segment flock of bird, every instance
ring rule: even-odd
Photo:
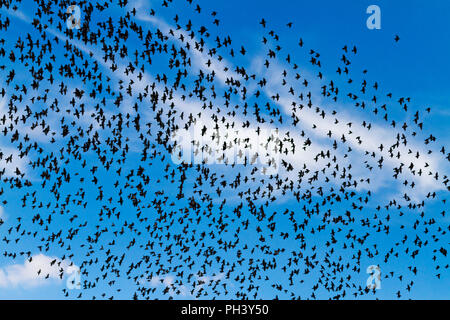
[[[133,298],[138,299],[171,298],[298,299],[332,298],[337,299],[377,297],[377,290],[366,287],[366,269],[370,264],[380,265],[382,282],[389,280],[395,297],[404,298],[425,271],[416,266],[417,256],[425,256],[436,279],[448,282],[448,223],[445,197],[449,187],[445,171],[450,155],[427,130],[423,117],[432,111],[427,107],[415,110],[412,97],[397,97],[352,61],[358,54],[357,46],[348,44],[339,49],[337,66],[330,67],[317,49],[308,48],[307,41],[300,37],[295,51],[285,50],[281,35],[272,29],[264,18],[256,22],[264,55],[252,56],[252,51],[223,33],[219,12],[208,12],[193,1],[152,1],[152,8],[124,0],[79,1],[82,16],[79,29],[66,27],[68,1],[34,1],[34,7],[21,1],[5,1],[0,6],[0,70],[2,77],[0,124],[0,198],[8,218],[0,217],[1,254],[4,261],[30,262],[38,252],[52,257],[50,267],[56,267],[61,280],[68,276],[67,265],[80,268],[81,290],[63,289],[63,297],[95,299]],[[388,200],[376,192],[387,185],[401,188]],[[52,278],[48,268],[40,268],[35,277]],[[159,12],[176,12],[171,22],[163,20]],[[182,143],[190,145],[194,157],[187,159]],[[362,122],[349,121],[348,112],[360,115]],[[381,176],[388,176],[384,186],[374,186]],[[27,23],[29,29],[13,30],[18,23]],[[242,66],[245,61],[256,61],[254,68]],[[35,10],[29,20],[20,13]],[[284,28],[291,31],[296,25],[289,21]],[[392,46],[401,44],[399,36],[394,36]],[[205,23],[194,24],[198,16]],[[376,135],[389,131],[390,137]],[[188,136],[195,129],[200,135]]]

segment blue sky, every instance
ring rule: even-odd
[[[134,19],[145,30],[155,31],[159,27],[165,33],[175,26],[173,18],[177,13],[185,25],[190,18],[197,31],[200,25],[208,24],[211,34],[205,46],[214,47],[216,37],[230,34],[236,58],[229,57],[229,48],[220,48],[218,51],[226,60],[213,66],[241,66],[270,82],[260,98],[249,97],[248,105],[269,100],[286,117],[283,123],[265,124],[266,129],[280,129],[280,135],[289,135],[302,142],[301,131],[304,130],[314,143],[305,153],[297,146],[297,153],[286,157],[299,171],[304,163],[318,170],[313,160],[315,151],[331,148],[332,141],[325,134],[329,129],[346,133],[345,123],[354,122],[352,129],[366,142],[360,148],[355,141],[340,145],[335,153],[343,165],[352,165],[353,175],[358,179],[371,179],[371,186],[360,184],[353,200],[322,206],[321,214],[330,210],[332,216],[343,215],[347,210],[353,210],[355,224],[330,226],[325,232],[307,232],[321,225],[323,216],[314,214],[303,234],[308,247],[302,249],[297,241],[283,239],[280,232],[296,233],[286,212],[293,212],[300,223],[305,217],[303,211],[315,207],[307,202],[298,203],[291,193],[274,192],[276,200],[263,209],[269,217],[276,211],[277,232],[271,232],[266,221],[258,221],[244,201],[243,218],[233,219],[233,211],[240,201],[237,194],[259,188],[260,174],[255,182],[228,189],[219,198],[214,188],[205,186],[201,190],[210,193],[214,207],[211,209],[194,190],[197,175],[194,169],[187,169],[184,198],[177,201],[179,172],[175,174],[175,183],[166,182],[164,170],[167,162],[171,170],[178,170],[165,149],[158,147],[156,150],[166,155],[165,160],[141,161],[142,144],[132,125],[124,129],[123,143],[129,143],[131,151],[124,163],[114,163],[112,169],[106,172],[93,150],[83,155],[88,165],[84,169],[81,162],[73,159],[67,165],[61,159],[60,166],[72,174],[71,183],[64,183],[57,189],[61,193],[59,204],[71,193],[71,200],[82,187],[85,193],[86,208],[69,203],[62,214],[50,190],[55,176],[41,189],[41,171],[29,168],[15,154],[13,168],[7,167],[7,175],[18,165],[36,186],[38,202],[49,203],[52,213],[45,209],[30,210],[31,200],[22,208],[23,191],[3,186],[8,204],[2,207],[1,217],[6,222],[0,228],[0,235],[13,241],[1,241],[1,252],[29,252],[34,256],[34,265],[25,261],[23,256],[0,258],[0,299],[62,299],[67,275],[58,280],[58,272],[50,268],[48,272],[51,276],[47,282],[33,274],[54,258],[67,270],[70,261],[86,272],[81,277],[83,285],[105,275],[107,280],[98,282],[97,288],[70,290],[69,298],[75,298],[82,292],[82,298],[130,298],[138,287],[125,274],[129,265],[151,255],[148,267],[143,266],[131,273],[134,276],[145,274],[144,286],[155,290],[153,298],[168,298],[161,293],[168,284],[174,283],[182,293],[172,295],[174,298],[196,298],[189,291],[198,292],[199,288],[188,285],[185,277],[189,272],[202,272],[200,278],[227,283],[228,293],[222,292],[220,298],[235,298],[241,284],[234,278],[242,273],[248,275],[253,265],[248,265],[249,259],[272,261],[272,256],[262,253],[258,239],[262,234],[273,250],[284,249],[276,260],[279,268],[261,273],[264,277],[256,282],[260,287],[258,298],[290,298],[290,293],[303,298],[311,298],[311,289],[323,276],[319,268],[312,270],[309,276],[298,277],[292,286],[280,266],[289,264],[290,252],[313,255],[312,247],[317,247],[317,260],[322,265],[326,259],[331,230],[340,230],[336,237],[337,243],[331,261],[355,263],[352,257],[359,250],[363,251],[356,271],[346,270],[338,273],[338,279],[352,276],[348,284],[365,287],[368,265],[379,265],[382,271],[382,289],[357,298],[391,299],[401,290],[403,299],[449,299],[448,258],[433,251],[449,245],[448,216],[440,213],[449,207],[442,202],[447,192],[440,181],[448,173],[448,163],[439,150],[449,142],[447,124],[450,118],[450,3],[444,1],[198,1],[203,14],[194,12],[195,6],[175,1],[163,9],[159,1],[131,1],[127,9],[138,8]],[[102,62],[101,44],[83,44],[82,40],[73,39],[68,41],[85,55],[91,66],[94,63],[112,80],[108,83],[103,79],[105,88],[109,83],[114,91],[121,91],[119,80],[126,84],[133,78],[136,84],[133,97],[126,96],[119,110],[113,105],[115,98],[103,92],[94,99],[88,93],[96,89],[91,81],[83,82],[79,76],[70,79],[55,76],[55,85],[44,81],[38,94],[44,94],[44,88],[50,88],[48,103],[40,101],[31,104],[31,90],[20,107],[22,113],[28,102],[34,112],[47,108],[56,96],[61,108],[68,108],[75,88],[84,88],[83,99],[77,99],[77,107],[84,102],[87,113],[79,119],[67,113],[65,117],[86,131],[92,122],[99,133],[106,156],[120,160],[120,154],[113,154],[104,142],[112,135],[108,128],[100,128],[91,114],[104,96],[108,104],[103,108],[108,118],[118,112],[136,117],[133,107],[138,93],[163,73],[173,76],[176,73],[167,67],[167,56],[155,55],[152,65],[147,65],[143,80],[137,80],[137,75],[126,75],[123,71],[133,58],[134,50],[142,49],[142,42],[134,34],[127,40],[128,58],[117,59],[118,71],[109,71],[110,62]],[[442,178],[438,183],[426,176],[419,178],[405,172],[405,179],[416,182],[415,190],[402,187],[401,181],[392,179],[392,168],[399,164],[385,156],[386,164],[383,170],[367,171],[364,160],[375,166],[379,157],[371,159],[363,151],[377,149],[380,142],[388,145],[405,121],[417,137],[408,136],[408,149],[420,150],[422,155],[417,165],[428,163]],[[193,218],[203,217],[199,224],[190,224],[188,230],[197,236],[204,231],[208,234],[220,215],[228,221],[227,231],[209,236],[199,242],[218,250],[222,260],[236,264],[228,280],[225,277],[231,266],[214,261],[204,270],[204,258],[193,253],[203,249],[190,243],[194,269],[188,269],[181,248],[173,238],[151,251],[138,247],[150,241],[162,241],[154,237],[168,235],[165,226],[170,226],[171,235],[178,234],[187,241],[191,235],[185,235],[180,210],[189,207],[189,197],[194,197],[200,204],[200,212],[189,211]],[[312,110],[304,110],[297,129],[289,121],[290,98],[284,87],[280,86],[282,69],[288,69],[284,60],[288,52],[299,66],[299,72],[310,81],[314,103],[328,114],[320,123]],[[109,207],[105,199],[120,197],[112,184],[126,185],[125,173],[143,166],[152,181],[146,188],[148,194],[139,196],[144,200],[169,198],[159,213],[155,206],[141,207],[141,215],[126,197],[137,190],[123,191],[124,204],[116,208],[122,213],[119,218],[106,218],[98,215]],[[1,8],[2,20],[8,16],[14,28],[0,32],[9,52],[19,36],[25,41],[25,32],[38,36],[30,23],[37,12],[35,5],[19,5],[19,13]],[[56,143],[49,143],[50,137],[26,126],[20,127],[45,148],[45,152],[57,152],[69,141],[67,137],[61,137],[60,113],[51,112],[47,120],[55,131]],[[341,91],[338,103],[319,96],[322,83],[317,78],[318,69],[309,63],[311,48],[320,53],[324,83],[333,80]],[[352,85],[335,73],[345,44],[351,49],[356,44],[359,53],[350,56]],[[217,240],[235,242],[235,233],[239,234],[240,245],[256,248],[242,265],[237,264],[237,248],[224,252]],[[262,44],[263,35],[271,45],[276,45],[267,33],[273,29],[279,36],[282,49],[267,71],[263,65],[268,48]],[[417,204],[424,198],[427,206],[423,209],[408,210],[404,205],[401,209],[376,210],[393,199],[402,204],[402,195],[407,191]],[[249,175],[249,169],[240,165],[233,167],[216,164],[207,166],[219,178],[222,173],[229,184],[238,174]],[[26,67],[17,60],[13,65],[7,56],[0,57],[0,64],[16,70],[14,83],[30,85],[30,77]],[[366,26],[366,8],[374,3],[381,8],[381,30],[370,30]],[[54,45],[57,65],[68,63],[62,52],[67,36],[52,25],[46,35],[58,38],[61,43]],[[366,95],[358,94],[367,102],[367,109],[355,108],[352,101],[344,96],[349,91],[357,92],[359,85],[366,78],[369,90]],[[91,16],[90,28],[111,16],[117,27],[117,17],[126,14],[123,8],[112,6],[103,13]],[[193,54],[187,84],[191,86],[208,57],[204,54]],[[177,111],[194,114],[203,110],[195,98],[183,102],[176,93],[175,101]],[[152,141],[156,139],[157,125],[148,100],[139,107],[143,123],[152,122]],[[48,237],[61,231],[64,237],[74,231],[71,228],[86,223],[71,240],[63,237],[47,249],[38,250]],[[99,166],[97,177],[103,187],[104,200],[98,200],[99,186],[87,180],[80,182],[75,173],[89,177],[89,168]],[[122,265],[101,270],[106,250],[120,258],[123,253],[127,253]],[[389,123],[382,119],[382,112],[375,117],[370,100],[375,93],[379,98],[377,105],[386,103],[389,109]],[[341,248],[352,243],[346,236],[350,232],[358,236],[370,235],[364,245],[353,250]],[[38,212],[44,219],[51,213],[52,221],[47,231],[30,220]],[[24,217],[21,228],[38,234],[38,238],[7,231],[17,225],[17,217]],[[217,68],[215,84],[221,97],[228,74]],[[350,209],[358,197],[368,197],[368,186],[372,193],[363,210]],[[340,187],[332,182],[326,183],[323,176],[314,185],[327,192]],[[7,155],[17,145],[2,135],[0,145]],[[412,260],[410,251],[415,251],[417,236],[428,245]],[[211,112],[205,109],[200,124],[212,131]],[[426,220],[435,219],[436,223],[429,226],[422,223],[414,230],[414,224],[424,210]],[[422,133],[413,123],[414,111],[419,110],[424,126]],[[236,109],[238,121],[252,120],[252,127],[257,126],[253,116],[242,114],[242,108]],[[97,243],[89,243],[87,239],[101,229],[108,228]],[[322,286],[315,293],[317,298],[326,299],[334,296]],[[58,84],[63,80],[68,87],[69,95],[58,97]],[[400,97],[412,97],[405,113],[397,102]],[[171,243],[180,255],[170,260],[165,249]],[[212,27],[209,13],[217,10],[220,27]],[[376,232],[379,220],[390,226],[390,233]],[[160,224],[162,229],[152,234],[146,233],[146,225]],[[0,78],[9,98],[12,95],[14,86],[6,86],[6,76]],[[400,254],[384,263],[384,256],[392,248]],[[436,143],[424,145],[423,142],[431,133],[438,138]],[[363,120],[373,123],[371,133],[360,127]],[[279,292],[270,286],[275,283],[289,289],[289,293]],[[8,100],[1,101],[0,116],[7,113]],[[159,216],[173,212],[173,220],[158,221]],[[169,272],[157,270],[158,255]],[[332,109],[338,112],[339,126],[333,125]],[[281,102],[270,100],[271,93],[280,92]],[[125,228],[121,237],[113,235],[132,222],[136,228]],[[428,192],[437,192],[437,200],[430,200],[425,197]],[[267,199],[255,199],[255,207],[263,206]],[[412,156],[406,155],[400,160],[408,166]],[[241,221],[249,220],[250,228],[242,230]],[[238,53],[242,44],[248,52],[244,57]],[[268,26],[264,30],[258,22],[264,17]],[[35,161],[39,155],[31,152],[27,160]],[[280,170],[281,177],[292,177],[292,173]],[[136,242],[134,249],[125,249],[134,238]],[[411,280],[415,281],[411,291],[404,291]],[[347,157],[344,156],[349,145],[355,150]],[[413,276],[408,267],[417,267],[417,276]],[[237,95],[233,97],[233,104],[243,103]],[[399,124],[396,129],[389,125],[392,118]],[[359,222],[368,219],[375,224],[368,226]],[[137,186],[141,180],[136,177],[129,183]],[[371,86],[376,81],[380,85],[376,93]],[[251,135],[250,129],[241,131],[242,136]],[[300,189],[303,192],[309,187],[306,180]],[[114,171],[122,168],[123,174],[119,178]],[[308,268],[301,262],[298,267],[302,272]],[[157,16],[148,15],[151,8],[155,8]],[[300,37],[304,42],[304,48],[297,46]],[[326,274],[337,270],[325,266]],[[115,278],[113,268],[123,275]],[[262,233],[255,232],[256,226],[261,225]],[[323,200],[316,194],[312,198],[315,201]],[[219,209],[224,197],[228,202]],[[386,98],[388,92],[393,94],[392,100]],[[405,243],[401,242],[405,234],[409,236]],[[84,62],[76,57],[78,67]],[[391,271],[395,277],[384,278]],[[50,61],[47,54],[42,65]],[[257,88],[248,85],[253,94]],[[179,46],[177,39],[169,43]],[[162,93],[163,84],[156,84]],[[163,189],[164,195],[154,195]],[[292,83],[294,74],[287,76]],[[310,129],[313,122],[318,130]],[[400,35],[399,43],[393,37]],[[300,83],[294,89],[302,90]],[[424,155],[429,148],[433,153]],[[268,118],[268,111],[261,111]]]

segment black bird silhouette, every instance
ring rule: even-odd
[[[448,277],[447,250],[448,226],[444,225],[449,178],[438,164],[450,161],[446,146],[436,146],[437,135],[429,130],[422,111],[412,97],[399,96],[368,72],[352,60],[363,59],[364,49],[351,43],[336,49],[336,64],[316,48],[309,49],[301,37],[295,50],[261,19],[259,33],[265,53],[257,59],[221,25],[214,10],[210,15],[192,0],[181,2],[162,0],[158,10],[137,8],[125,1],[81,4],[84,17],[80,29],[67,29],[63,21],[66,3],[56,1],[36,7],[28,30],[13,30],[9,14],[0,15],[0,38],[0,67],[4,76],[0,120],[0,198],[5,211],[11,203],[24,209],[13,219],[0,220],[2,249],[5,259],[22,260],[33,266],[39,279],[64,278],[76,266],[83,292],[62,289],[62,296],[84,298],[94,291],[93,299],[176,297],[256,299],[273,298],[365,298],[378,293],[359,281],[368,261],[378,261],[383,279],[393,282],[391,297],[409,297],[423,271],[417,261],[429,257],[437,279]],[[377,191],[383,183],[402,190],[391,199],[380,199]],[[258,67],[247,67],[242,61],[250,58]],[[165,13],[170,13],[170,22],[161,23]],[[13,12],[27,6],[19,1]],[[115,8],[119,16],[104,14]],[[426,195],[419,194],[425,180]],[[54,252],[63,252],[60,258],[52,257]]]

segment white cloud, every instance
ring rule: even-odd
[[[178,281],[173,275],[157,276],[152,277],[149,281],[150,286],[154,288],[161,286],[167,289],[170,296],[175,297],[177,296],[195,298],[196,295],[202,287],[211,285],[214,282],[225,281],[225,273],[219,273],[211,276],[205,275],[200,276],[198,275],[193,275],[196,279],[194,286],[190,285],[183,285],[180,278]]]
[[[41,254],[31,256],[31,262],[29,257],[23,264],[15,264],[0,268],[0,288],[11,288],[20,287],[27,288],[39,286],[48,283],[49,278],[53,282],[61,282],[68,269],[70,268],[71,263],[66,260],[63,261],[56,257],[52,257]]]

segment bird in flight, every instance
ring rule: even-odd
[[[388,86],[371,74],[370,60],[365,61],[364,47],[343,34],[341,44],[334,51],[324,52],[308,34],[294,34],[293,21],[277,23],[260,18],[252,22],[261,52],[257,53],[236,29],[227,26],[219,11],[203,8],[194,0],[180,2],[160,0],[144,10],[130,1],[80,2],[80,29],[67,28],[66,20],[71,16],[62,0],[33,7],[20,2],[0,15],[0,68],[2,72],[0,112],[0,202],[9,218],[0,214],[0,233],[2,260],[26,264],[38,280],[73,279],[61,293],[63,298],[122,299],[188,298],[193,299],[352,299],[374,297],[380,292],[366,284],[368,265],[377,265],[381,281],[389,281],[391,288],[382,290],[393,298],[409,297],[417,282],[432,276],[441,282],[448,278],[448,250],[447,195],[449,184],[446,168],[450,159],[448,148],[425,118],[433,116],[430,107],[423,107],[411,96]],[[26,28],[15,28],[11,21],[19,18]],[[426,258],[427,268],[417,263]],[[69,289],[77,285],[81,291]]]

